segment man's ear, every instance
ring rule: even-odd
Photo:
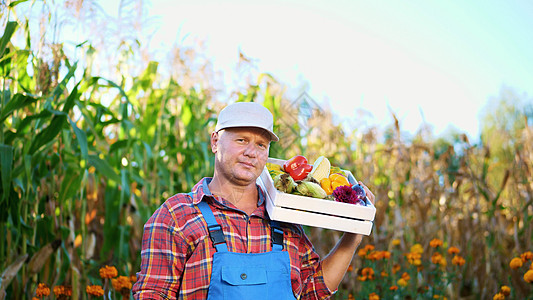
[[[219,135],[218,132],[213,132],[211,135],[211,140],[210,138],[211,144],[211,148],[213,153],[215,153],[217,152],[217,148],[219,139]]]

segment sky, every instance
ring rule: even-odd
[[[305,0],[268,1],[242,0],[211,1],[205,0],[153,0],[148,3],[149,15],[155,19],[155,30],[150,41],[152,49],[168,49],[173,45],[196,39],[206,41],[206,55],[212,60],[215,70],[223,72],[226,83],[233,82],[240,51],[255,60],[260,71],[269,73],[289,87],[288,95],[297,97],[303,82],[309,85],[308,94],[322,106],[331,108],[338,117],[339,122],[356,123],[363,110],[378,127],[392,123],[391,112],[395,113],[403,130],[414,133],[423,122],[430,124],[437,136],[452,126],[474,138],[479,135],[479,115],[489,98],[498,96],[503,86],[510,87],[532,99],[533,91],[533,0],[509,1],[482,0],[462,1],[376,1],[342,0],[321,1]],[[119,0],[101,1],[101,6],[112,15],[117,9]]]

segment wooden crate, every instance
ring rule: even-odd
[[[284,193],[276,189],[266,166],[257,182],[266,192],[266,208],[271,219],[279,221],[324,228],[367,235],[371,232],[376,209],[370,201],[366,198],[366,205],[357,205],[315,198]],[[350,171],[343,170],[350,183],[354,184],[357,182],[353,175]],[[269,157],[268,162],[281,165],[286,161]]]

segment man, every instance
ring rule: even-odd
[[[204,178],[196,184],[191,193],[174,195],[161,205],[144,226],[141,269],[133,289],[135,299],[326,299],[336,291],[362,238],[361,235],[345,233],[328,256],[321,260],[299,225],[280,223],[270,220],[265,208],[265,192],[255,183],[267,161],[270,142],[279,140],[273,130],[273,118],[271,113],[260,104],[239,102],[229,105],[220,112],[215,130],[211,135],[211,147],[215,157],[215,170],[212,178]],[[370,201],[374,202],[374,195],[364,186]]]

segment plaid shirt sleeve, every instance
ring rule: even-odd
[[[138,275],[138,279],[132,289],[135,299],[176,299],[180,284],[181,274],[183,270],[176,266],[183,266],[187,250],[187,245],[181,237],[176,225],[176,220],[167,201],[160,208],[158,208],[144,226],[143,241],[141,256],[141,269]]]

